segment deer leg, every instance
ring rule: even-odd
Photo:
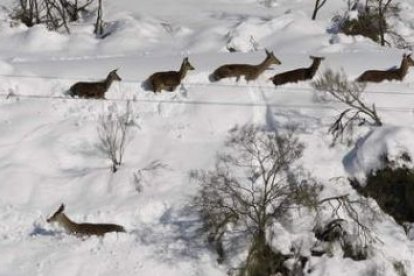
[[[160,93],[161,91],[161,86],[155,85],[154,84],[153,89],[154,93]]]

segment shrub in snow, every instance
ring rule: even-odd
[[[58,30],[63,27],[69,34],[68,22],[77,21],[80,13],[85,11],[86,9],[94,0],[58,0],[19,0],[11,15],[12,18],[21,22],[27,26],[31,27],[37,24],[44,24],[51,30]]]
[[[127,108],[124,114],[112,113],[105,115],[99,116],[97,131],[98,131],[99,143],[98,147],[112,162],[111,170],[114,174],[118,170],[122,163],[124,154],[127,144],[127,140],[129,133],[129,128],[131,125],[132,113],[129,101],[127,104]]]
[[[342,72],[336,73],[329,69],[328,68],[317,80],[313,81],[312,86],[318,91],[323,92],[319,97],[322,101],[326,101],[333,99],[344,103],[347,107],[337,118],[335,122],[329,127],[329,133],[333,135],[333,145],[339,140],[342,142],[352,143],[353,139],[353,133],[355,126],[369,125],[372,126],[381,126],[382,122],[376,111],[374,104],[368,105],[363,98],[363,92],[366,86],[364,83],[349,82],[346,74]]]
[[[288,210],[297,205],[314,206],[318,191],[315,185],[304,181],[300,182],[291,170],[291,165],[301,157],[304,146],[297,139],[294,128],[289,129],[286,134],[277,134],[273,132],[263,132],[257,127],[249,125],[232,130],[227,141],[225,151],[218,155],[215,168],[210,171],[194,171],[191,176],[201,184],[201,190],[195,200],[195,204],[199,209],[209,240],[215,247],[219,256],[219,261],[223,261],[225,254],[224,240],[231,242],[233,237],[238,234],[250,238],[250,246],[247,258],[240,271],[240,275],[272,275],[278,272],[283,272],[283,262],[288,258],[274,251],[269,247],[266,238],[266,231],[273,221],[281,218],[286,215]]]
[[[414,170],[406,167],[395,167],[395,164],[384,157],[386,165],[384,168],[372,171],[367,177],[366,182],[363,186],[359,185],[357,181],[353,181],[353,186],[362,194],[374,198],[383,211],[393,217],[398,223],[402,224],[405,222],[414,222]],[[404,155],[400,157],[406,160],[404,161],[411,161],[411,157]]]
[[[314,229],[315,236],[318,241],[311,250],[312,256],[320,256],[327,254],[331,256],[336,255],[340,255],[345,258],[350,258],[356,261],[364,260],[368,258],[372,248],[373,243],[376,239],[370,227],[372,222],[377,217],[377,212],[370,206],[369,201],[365,198],[352,197],[348,194],[324,198],[318,202],[316,225]]]
[[[364,5],[358,1],[353,5],[353,10],[348,11],[344,16],[335,16],[333,20],[337,30],[348,35],[360,35],[367,37],[384,46],[388,43],[385,39],[385,35],[389,30],[386,18],[390,12],[398,13],[398,7],[392,4],[392,0],[367,0]]]

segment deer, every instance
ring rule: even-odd
[[[56,222],[66,230],[70,234],[78,236],[92,236],[90,235],[102,236],[109,232],[126,232],[123,226],[115,224],[104,224],[82,223],[78,223],[74,222],[65,215],[64,211],[65,207],[63,202],[58,209],[51,217],[47,219],[47,222],[50,223]]]
[[[402,81],[408,72],[409,66],[414,66],[414,62],[410,55],[403,54],[401,63],[399,68],[395,68],[387,70],[370,70],[366,71],[362,74],[355,80],[358,82],[374,82],[378,83],[387,80],[392,81],[390,80],[395,80]]]
[[[171,71],[157,72],[151,75],[147,80],[147,81],[151,86],[153,92],[155,93],[160,92],[164,90],[171,92],[175,90],[177,86],[181,84],[182,80],[186,77],[188,71],[195,69],[189,61],[188,57],[183,59],[183,60],[179,71]]]
[[[282,85],[288,83],[296,83],[300,81],[303,81],[312,79],[316,73],[321,63],[324,59],[323,57],[318,57],[310,56],[310,57],[313,61],[309,68],[301,68],[288,71],[278,74],[277,74],[268,80],[272,81],[274,85],[279,86],[277,85]]]
[[[269,51],[265,49],[266,57],[262,63],[256,65],[244,64],[229,64],[223,65],[216,69],[210,76],[210,81],[218,81],[224,78],[236,77],[237,83],[243,75],[246,81],[256,80],[259,76],[273,64],[277,65],[281,64],[280,60],[275,57],[274,53]]]
[[[105,99],[105,94],[108,90],[114,81],[122,81],[121,77],[117,73],[118,69],[112,71],[107,75],[106,79],[98,82],[78,82],[71,86],[69,90],[69,95],[73,97],[77,96],[81,98]]]

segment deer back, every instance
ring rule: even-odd
[[[80,236],[87,235],[96,235],[101,236],[109,232],[125,232],[125,230],[122,226],[115,224],[101,224],[83,223],[77,224],[79,223],[74,222],[70,219],[64,213],[64,208],[66,207],[62,203],[58,210],[49,218],[47,220],[48,223],[56,222],[64,228],[68,233]]]
[[[185,77],[189,70],[194,70],[194,67],[189,63],[188,57],[184,58],[179,71],[175,71],[157,72],[153,74],[148,78],[148,82],[149,82],[152,88],[153,92],[160,92],[165,89],[166,90],[171,91],[175,90],[176,87],[181,84],[181,82]]]
[[[357,82],[381,82],[385,80],[396,80],[400,79],[401,81],[400,75],[397,70],[389,71],[373,70],[369,70],[367,71],[366,71],[357,78]]]
[[[101,236],[107,233],[112,232],[126,232],[124,228],[124,227],[121,226],[116,224],[100,224],[84,223],[80,223],[82,224],[78,224],[76,230],[76,234],[81,235],[94,235]]]
[[[78,82],[73,85],[70,89],[71,96],[77,96],[83,98],[103,98],[104,95],[106,91],[106,88],[104,82]]]
[[[321,57],[311,57],[313,56],[309,57],[314,60],[309,68],[301,68],[292,70],[278,74],[269,79],[276,85],[282,85],[288,83],[295,83],[301,81],[309,80],[313,78],[321,62],[321,61],[325,59]]]
[[[288,83],[294,83],[308,79],[307,69],[303,68],[292,70],[278,74],[277,74],[273,77],[271,79],[275,86],[276,85],[282,85]]]
[[[244,76],[246,80],[253,80],[257,79],[260,74],[269,67],[273,64],[281,64],[281,62],[275,57],[273,52],[268,52],[270,51],[265,50],[267,55],[264,61],[258,65],[242,64],[229,64],[223,65],[219,67],[212,73],[210,77],[211,81],[217,81],[224,78],[236,77],[237,81],[241,76]]]
[[[120,81],[122,80],[117,73],[118,69],[117,69],[110,72],[105,80],[97,82],[80,82],[76,83],[69,89],[71,97],[76,96],[83,98],[93,98],[100,99],[104,98],[104,95],[110,87],[113,81]]]
[[[409,55],[403,54],[403,55],[400,67],[398,69],[382,70],[370,70],[366,71],[362,74],[355,80],[358,82],[381,82],[385,80],[397,80],[402,81],[406,75],[410,66],[414,66],[414,62],[411,58],[411,55]]]

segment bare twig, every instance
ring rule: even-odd
[[[339,140],[343,141],[346,135],[352,133],[354,126],[361,126],[366,124],[374,126],[382,126],[382,121],[378,115],[374,104],[370,107],[362,99],[364,89],[366,85],[363,83],[357,83],[348,81],[346,76],[343,72],[335,73],[329,69],[324,72],[322,76],[313,82],[312,86],[318,91],[325,93],[334,99],[345,104],[348,108],[341,112],[329,129],[329,133],[333,134],[333,145]],[[323,100],[328,100],[323,94],[321,98]]]

